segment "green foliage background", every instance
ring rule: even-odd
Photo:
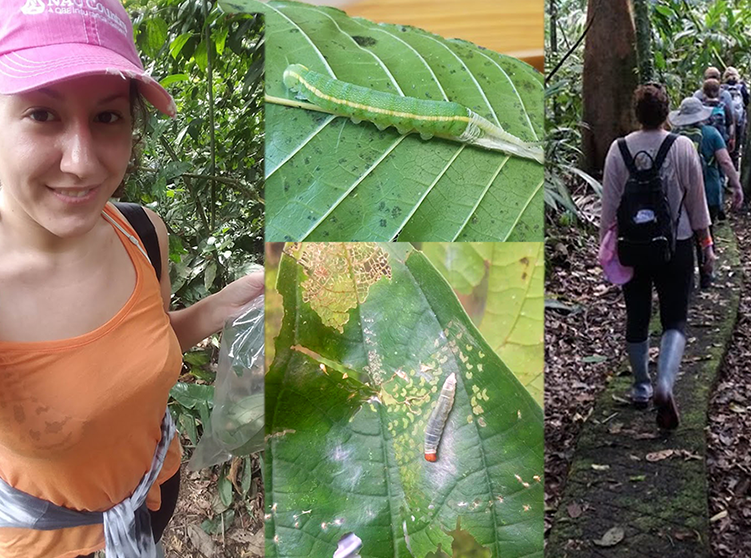
[[[188,305],[219,289],[247,271],[248,264],[262,259],[263,213],[262,187],[263,183],[263,19],[259,16],[226,14],[211,0],[127,0],[123,3],[133,20],[137,46],[144,65],[175,98],[179,115],[174,119],[151,115],[139,167],[127,185],[125,198],[147,205],[163,216],[170,233],[170,273],[176,306]]]

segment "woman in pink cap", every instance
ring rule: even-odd
[[[165,412],[169,390],[180,373],[182,352],[214,332],[264,289],[262,273],[248,276],[187,309],[169,313],[168,241],[165,224],[150,210],[127,218],[108,201],[122,183],[132,157],[134,132],[142,118],[142,96],[164,114],[175,116],[175,105],[169,94],[145,73],[134,47],[131,22],[118,0],[3,0],[0,4],[0,382],[0,553],[3,558],[74,558],[106,547],[108,558],[156,557],[155,544],[173,513],[179,482],[180,450],[169,412]]]

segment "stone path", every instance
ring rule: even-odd
[[[728,225],[715,230],[720,253],[720,264],[713,289],[694,293],[689,315],[688,341],[676,390],[682,425],[674,432],[662,432],[656,426],[654,409],[636,410],[625,400],[632,380],[626,362],[600,396],[580,435],[563,498],[548,538],[545,558],[709,558],[707,486],[705,466],[707,411],[711,390],[733,330],[738,307],[741,276],[735,239]],[[659,321],[655,319],[651,327],[650,370],[654,379],[660,330]]]

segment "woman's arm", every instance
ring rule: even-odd
[[[616,223],[616,216],[618,207],[622,195],[628,172],[625,168],[625,163],[618,165],[618,158],[622,161],[622,157],[616,141],[612,143],[606,156],[605,165],[603,174],[602,193],[602,200],[600,224],[600,241],[601,243],[608,229]]]
[[[160,285],[165,310],[169,315],[173,329],[179,341],[182,351],[186,351],[207,337],[221,330],[226,320],[240,315],[244,307],[252,300],[264,292],[264,271],[252,273],[233,282],[217,293],[210,295],[187,308],[170,312],[171,286],[168,270],[169,250],[168,234],[165,224],[157,214],[145,207],[148,215],[156,229],[162,260],[162,274]]]
[[[675,157],[677,174],[679,182],[684,193],[684,208],[688,216],[692,231],[707,230],[711,223],[706,199],[703,174],[700,158],[691,140],[684,136],[680,136],[676,141],[672,149],[676,150]]]
[[[728,95],[721,95],[720,101],[722,101],[724,105],[726,125],[728,136],[728,149],[733,150],[734,149],[736,134],[736,128],[735,115],[732,109],[732,101],[729,93],[725,92]]]
[[[246,305],[264,292],[264,271],[258,271],[250,274],[231,283],[219,292],[207,297],[187,308],[169,313],[172,326],[180,343],[182,350],[186,351],[210,335],[221,330],[226,320],[239,316]]]
[[[730,186],[733,190],[733,198],[732,207],[735,211],[740,208],[743,202],[743,193],[739,178],[731,159],[727,149],[726,148],[722,148],[715,151],[715,156],[720,166],[724,173],[728,178]]]

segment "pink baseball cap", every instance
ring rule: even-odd
[[[0,0],[0,94],[12,94],[26,92],[77,77],[100,74],[110,74],[137,80],[140,92],[159,111],[172,117],[177,113],[174,100],[163,87],[146,73],[135,48],[131,20],[119,0]]]

